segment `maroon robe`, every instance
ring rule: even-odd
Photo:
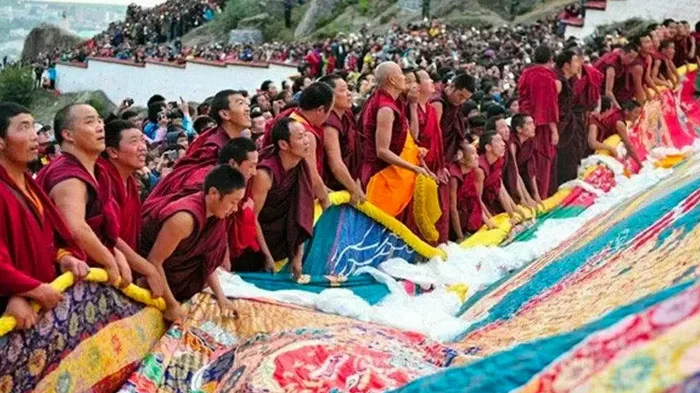
[[[519,80],[518,85],[520,112],[532,116],[536,126],[536,133],[534,141],[536,154],[536,173],[539,193],[543,199],[550,195],[550,184],[553,166],[557,157],[556,146],[552,146],[550,123],[559,123],[559,113],[558,94],[556,86],[557,75],[550,67],[543,65],[534,65],[524,70]]]
[[[499,195],[502,183],[502,178],[504,161],[501,157],[492,164],[489,164],[485,154],[479,156],[479,166],[484,173],[484,177],[482,197],[484,204],[492,214],[497,214],[503,212],[504,210],[500,202]]]
[[[691,40],[690,36],[678,36],[674,39],[675,51],[675,55],[673,61],[676,67],[680,67],[686,64],[688,60],[689,54],[691,47]]]
[[[598,129],[597,136],[597,140],[602,143],[610,136],[617,134],[617,123],[620,121],[625,122],[624,112],[618,108],[613,108],[603,113],[591,115],[590,119],[591,123],[596,125]]]
[[[0,315],[4,311],[10,297],[34,289],[42,283],[49,283],[56,278],[58,265],[56,259],[59,248],[64,249],[80,259],[86,258],[83,251],[76,245],[69,230],[51,200],[32,179],[30,174],[25,175],[26,187],[38,201],[40,207],[28,198],[16,185],[4,168],[0,165]]]
[[[192,144],[188,149],[186,155],[178,160],[174,166],[172,172],[160,180],[144,202],[144,208],[154,203],[161,197],[178,193],[193,186],[201,187],[201,186],[208,171],[216,165],[220,151],[229,140],[231,139],[223,128],[219,127],[207,131],[201,134]]]
[[[559,135],[559,142],[557,149],[556,182],[552,181],[552,185],[555,189],[560,185],[577,177],[579,164],[586,155],[587,151],[587,131],[585,127],[586,109],[585,107],[575,105],[574,88],[579,78],[575,76],[569,79],[567,79],[560,70],[558,73],[559,80],[563,86],[558,98],[559,104],[560,121],[558,125]]]
[[[390,108],[394,113],[394,121],[392,127],[392,136],[389,148],[395,155],[400,155],[404,147],[408,132],[408,125],[405,112],[405,108],[398,99],[395,99],[383,89],[377,89],[373,95],[366,101],[360,119],[362,129],[361,134],[362,157],[363,159],[360,176],[363,187],[367,188],[370,178],[388,166],[386,162],[377,157],[376,141],[377,121],[377,116],[380,109],[384,107]]]
[[[313,228],[314,206],[310,172],[307,164],[304,159],[295,167],[285,172],[279,156],[269,147],[267,152],[262,152],[264,157],[258,166],[258,170],[266,170],[272,178],[272,185],[268,193],[264,204],[258,216],[258,221],[262,228],[263,234],[273,259],[279,261],[287,258],[291,259],[297,252],[298,247],[311,237]]]
[[[277,116],[266,123],[266,129],[262,143],[263,149],[273,144],[272,141],[271,131],[275,124],[282,118],[291,117],[303,124],[306,131],[313,135],[316,140],[316,161],[317,171],[322,178],[324,178],[325,160],[325,152],[323,130],[321,127],[317,127],[311,124],[301,113],[300,108],[290,108],[281,112]]]
[[[70,179],[75,178],[83,182],[87,188],[88,194],[88,199],[85,209],[85,220],[102,243],[111,250],[115,245],[120,233],[120,219],[116,202],[111,197],[111,178],[107,174],[107,170],[102,162],[98,160],[94,167],[95,179],[73,154],[63,153],[60,157],[39,172],[37,182],[48,195],[57,184]]]
[[[510,160],[504,162],[503,176],[503,180],[505,188],[514,199],[519,195],[517,191],[517,183],[518,175],[521,177],[528,191],[532,194],[534,191],[530,185],[530,179],[536,175],[536,161],[534,141],[531,139],[521,142],[520,138],[513,132],[508,143],[508,150],[506,154],[510,156]],[[515,148],[515,159],[511,155],[511,148]],[[518,203],[522,201],[516,200]]]
[[[332,111],[323,127],[330,127],[337,130],[340,147],[341,157],[350,174],[353,179],[358,179],[360,174],[360,168],[361,164],[360,153],[361,148],[357,128],[357,124],[351,110],[349,110],[339,116],[335,111]],[[336,191],[346,189],[334,176],[327,162],[324,172],[324,183],[331,189]]]
[[[613,90],[615,97],[619,104],[635,98],[635,91],[632,70],[635,66],[642,65],[643,68],[643,60],[639,55],[631,64],[627,65],[623,64],[622,59],[622,54],[621,50],[616,50],[602,56],[595,64],[595,68],[605,76],[608,68],[613,68],[615,71],[615,80]],[[601,93],[605,94],[605,83],[601,83]]]
[[[442,115],[440,121],[440,125],[444,147],[443,151],[445,161],[450,162],[455,161],[456,156],[462,142],[467,139],[466,128],[466,120],[461,107],[451,104],[444,91],[441,94],[433,98],[430,102],[440,102],[442,105]]]
[[[457,194],[457,208],[460,220],[461,229],[464,234],[478,231],[483,225],[483,212],[479,197],[475,179],[476,170],[472,170],[465,174],[462,173],[460,168],[455,166],[451,171],[451,177],[457,180],[458,185]],[[453,239],[455,235],[453,232]]]
[[[206,211],[205,196],[203,191],[187,195],[172,195],[168,203],[161,204],[151,209],[143,209],[143,226],[140,251],[144,255],[148,255],[156,241],[158,234],[167,220],[180,212],[186,212],[191,215],[194,220],[194,229],[191,235],[179,243],[173,253],[165,261],[163,266],[168,284],[176,300],[184,301],[203,290],[209,277],[224,261],[227,249],[227,230],[228,220],[224,220],[213,217],[206,218]]]
[[[115,165],[108,160],[100,159],[106,171],[105,172],[110,178],[110,198],[116,202],[115,207],[120,218],[120,232],[119,237],[134,250],[138,250],[141,227],[141,204],[138,186],[137,182],[133,175],[128,177],[126,185]]]

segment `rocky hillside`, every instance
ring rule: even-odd
[[[25,40],[21,58],[28,59],[35,59],[39,53],[46,53],[56,48],[65,49],[71,48],[82,41],[80,37],[66,30],[54,25],[47,24],[43,24],[31,30]]]

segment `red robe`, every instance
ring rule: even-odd
[[[231,139],[223,128],[219,127],[206,131],[196,139],[188,149],[186,155],[178,160],[169,175],[160,180],[156,186],[151,192],[144,203],[144,208],[154,202],[157,198],[177,193],[194,185],[201,186],[206,175],[211,168],[216,165],[220,151],[227,142]]]
[[[597,140],[602,143],[610,136],[617,134],[617,122],[621,121],[625,122],[624,114],[622,110],[618,108],[613,108],[603,113],[590,116],[590,121],[597,126],[598,130],[597,136]]]
[[[560,70],[558,73],[559,79],[562,85],[562,89],[558,97],[559,105],[560,121],[558,125],[559,135],[559,143],[557,147],[557,153],[556,178],[551,182],[551,186],[555,189],[560,185],[577,177],[579,163],[585,156],[587,152],[587,131],[585,127],[585,108],[575,105],[574,89],[579,78],[575,77],[567,79]]]
[[[467,138],[466,131],[466,121],[460,106],[456,106],[451,104],[444,92],[433,98],[430,102],[440,102],[442,105],[442,116],[440,120],[440,125],[444,147],[443,151],[445,161],[450,162],[455,161],[456,155],[460,148],[460,144]]]
[[[680,67],[686,64],[687,60],[688,62],[689,53],[691,46],[690,36],[677,36],[674,41],[675,47],[675,55],[673,61],[676,67]]]
[[[341,155],[344,163],[353,179],[359,179],[361,161],[360,156],[360,139],[357,133],[357,124],[354,117],[350,109],[340,116],[333,110],[323,126],[334,128],[338,133]],[[324,171],[324,183],[333,190],[343,190],[344,186],[337,180],[330,169],[327,162]]]
[[[531,139],[521,142],[517,135],[513,133],[508,143],[508,150],[506,154],[510,156],[512,147],[515,147],[515,159],[511,159],[505,162],[503,169],[503,181],[507,191],[515,199],[519,195],[517,191],[517,180],[519,175],[530,193],[534,192],[530,185],[530,179],[536,175],[535,148],[533,139]],[[519,204],[520,201],[516,200]]]
[[[451,177],[457,180],[458,185],[457,194],[457,209],[459,214],[461,227],[463,233],[472,233],[478,231],[483,224],[482,209],[475,180],[475,171],[473,170],[463,175],[460,168],[454,166],[451,170]]]
[[[264,157],[258,166],[258,170],[266,170],[272,178],[272,185],[258,217],[268,247],[274,260],[279,261],[296,255],[298,247],[311,237],[313,226],[314,208],[310,174],[307,163],[303,160],[295,167],[285,172],[279,156],[270,150],[262,153]]]
[[[493,214],[501,213],[504,210],[500,202],[499,195],[502,183],[502,178],[504,161],[503,159],[499,159],[492,164],[489,164],[486,158],[486,154],[479,156],[479,166],[484,173],[484,178],[482,195],[482,199],[485,205],[489,210]]]
[[[615,69],[615,80],[613,90],[616,100],[621,104],[635,98],[635,91],[632,70],[637,65],[643,65],[643,61],[638,55],[637,59],[628,65],[622,64],[622,54],[621,50],[616,50],[606,54],[597,60],[594,67],[604,75],[609,67]],[[605,93],[605,83],[601,83],[601,92]]]
[[[105,174],[110,177],[110,198],[116,202],[115,206],[120,220],[120,233],[119,237],[125,242],[134,250],[138,250],[141,227],[141,204],[138,186],[137,182],[133,175],[129,177],[125,183],[116,167],[110,161],[101,158],[100,160],[106,170]]]
[[[141,242],[141,248],[142,255],[148,255],[154,245],[160,231],[167,220],[179,212],[187,212],[194,218],[194,229],[191,235],[179,243],[171,256],[167,258],[163,265],[168,284],[175,298],[179,301],[185,301],[205,288],[207,280],[217,267],[223,263],[227,248],[227,230],[228,220],[217,219],[216,217],[206,217],[205,197],[203,191],[184,196],[173,194],[168,202],[151,209],[143,209],[143,228]]]
[[[34,289],[42,283],[48,283],[56,279],[57,267],[56,260],[58,249],[62,248],[81,259],[85,258],[83,251],[76,245],[69,230],[51,200],[32,179],[30,173],[25,176],[27,189],[33,194],[34,202],[17,187],[4,168],[0,165],[0,314],[4,311],[9,297]]]
[[[538,186],[541,198],[547,198],[550,194],[550,183],[552,175],[552,168],[556,159],[556,146],[552,146],[550,123],[559,123],[559,112],[558,93],[556,87],[557,74],[550,67],[542,65],[534,65],[524,70],[518,82],[520,112],[532,116],[537,128],[534,141],[536,154],[536,170]]]
[[[107,170],[99,159],[95,165],[95,179],[75,157],[67,153],[63,153],[60,157],[39,172],[37,182],[48,195],[57,184],[75,177],[86,185],[88,192],[88,199],[85,210],[85,220],[103,244],[111,249],[115,246],[120,233],[120,218],[116,201],[111,198],[111,178],[107,174]]]
[[[361,168],[360,176],[363,187],[367,187],[370,179],[377,173],[389,165],[385,162],[377,157],[376,141],[377,121],[377,116],[380,109],[384,107],[390,108],[394,113],[394,121],[392,127],[392,136],[389,148],[395,155],[400,155],[403,150],[406,141],[408,130],[408,125],[405,112],[405,108],[398,99],[395,99],[383,89],[377,89],[375,92],[365,103],[360,119],[362,129],[361,134],[361,141],[363,162]]]
[[[324,173],[324,161],[325,156],[323,132],[322,127],[317,127],[310,124],[297,108],[290,108],[281,112],[277,116],[266,123],[266,128],[262,143],[263,149],[273,144],[272,143],[271,130],[278,121],[283,118],[290,117],[302,123],[307,131],[316,138],[316,160],[317,170],[323,179]]]

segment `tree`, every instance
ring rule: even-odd
[[[28,106],[31,104],[34,85],[32,70],[27,67],[9,67],[0,72],[0,101],[9,102],[14,102],[21,105]]]

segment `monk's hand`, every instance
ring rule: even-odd
[[[133,281],[131,269],[128,264],[124,255],[118,250],[114,248],[114,254],[117,266],[121,280],[119,283],[119,288],[125,288],[129,286]]]
[[[447,184],[449,181],[450,174],[448,169],[447,168],[443,168],[439,171],[439,175],[438,177],[439,181],[443,184]]]
[[[494,222],[490,219],[489,219],[484,222],[484,223],[489,230],[497,229],[497,227]]]
[[[293,278],[296,281],[300,280],[299,279],[302,275],[302,262],[300,258],[295,258],[292,262],[291,266],[291,270]]]
[[[551,144],[554,146],[557,146],[559,142],[559,134],[558,130],[552,130],[551,140]]]
[[[324,211],[328,209],[330,206],[330,200],[327,194],[325,197],[319,199],[319,202],[321,206]]]
[[[164,281],[161,276],[158,272],[154,266],[150,271],[145,274],[145,278],[153,298],[158,298],[163,296],[165,291],[165,285]]]
[[[275,272],[275,263],[274,259],[270,256],[266,256],[265,259],[265,271],[269,273],[274,274]]]
[[[187,314],[185,310],[179,303],[174,303],[176,304],[169,305],[166,310],[163,316],[167,321],[174,322],[185,318]]]
[[[366,200],[366,195],[362,189],[362,187],[359,180],[356,180],[354,185],[353,190],[350,191],[350,201],[351,205],[356,206],[365,202]]]
[[[231,318],[237,318],[238,314],[234,305],[229,299],[224,296],[220,296],[222,297],[217,297],[217,302],[222,313],[226,315],[226,314],[230,315]]]
[[[85,278],[89,272],[89,266],[82,260],[78,259],[71,255],[64,255],[59,262],[60,266],[62,272],[69,272],[73,274],[78,280]]]
[[[37,323],[38,319],[38,314],[33,309],[30,303],[25,298],[18,296],[14,296],[9,301],[5,313],[6,314],[15,318],[16,320],[16,327],[22,330],[29,329]]]
[[[33,299],[44,309],[48,310],[52,309],[59,303],[64,299],[64,296],[50,285],[45,283],[43,283],[35,288],[20,295],[21,296]]]

